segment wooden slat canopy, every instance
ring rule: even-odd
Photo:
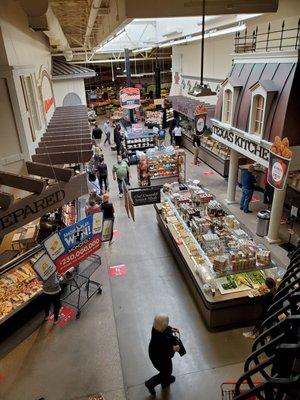
[[[69,138],[69,137],[66,139],[50,140],[48,141],[46,140],[39,142],[38,146],[41,147],[48,147],[64,145],[70,144],[71,145],[79,143],[77,138]],[[84,145],[85,144],[89,144],[91,149],[92,145],[92,142],[90,138],[80,138],[80,144]]]
[[[47,141],[64,140],[75,139],[79,141],[82,139],[91,140],[91,135],[89,134],[63,134],[59,135],[58,134],[54,135],[44,135],[41,139],[41,141]]]
[[[55,180],[68,182],[72,177],[74,174],[74,170],[69,168],[63,168],[39,163],[27,161],[26,164],[27,170],[29,174],[36,175],[51,179],[55,179]]]
[[[93,150],[87,150],[80,152],[74,151],[66,152],[62,152],[46,154],[37,154],[32,156],[32,161],[47,164],[57,164],[55,165],[69,164],[76,163],[76,164],[80,163],[84,163],[89,162],[93,155]]]
[[[12,173],[0,171],[0,184],[3,185],[11,187],[30,192],[35,193],[41,193],[43,190],[45,186],[45,182],[42,180],[30,177],[22,176]]]
[[[90,143],[86,144],[81,144],[78,140],[76,144],[69,144],[68,141],[63,145],[54,146],[42,147],[37,147],[35,150],[36,154],[46,154],[60,152],[73,151],[80,152],[92,149]]]

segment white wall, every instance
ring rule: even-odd
[[[5,94],[7,102],[11,104],[15,121],[15,126],[6,122],[1,126],[0,139],[4,139],[4,133],[15,138],[14,143],[21,142],[21,149],[16,146],[10,146],[9,150],[12,156],[19,153],[20,158],[29,159],[46,127],[47,121],[46,114],[44,110],[43,97],[41,87],[42,80],[44,73],[51,74],[51,58],[48,41],[45,35],[41,32],[34,32],[29,28],[27,16],[17,1],[7,0],[0,3],[0,24],[1,28],[0,37],[0,76],[5,79],[8,90]],[[32,80],[39,124],[37,129],[30,127],[30,111],[26,102],[26,96],[22,87],[21,76],[31,76]],[[0,164],[6,163],[1,161],[5,154],[2,145],[0,148]],[[54,103],[48,113],[49,118],[54,111]]]
[[[53,87],[56,105],[58,107],[62,106],[63,104],[63,100],[66,95],[71,92],[76,93],[80,98],[83,105],[86,105],[86,101],[85,88],[84,81],[81,77],[81,79],[58,80],[53,81]]]
[[[224,81],[230,69],[232,62],[234,46],[234,34],[228,34],[228,35],[205,39],[204,77],[204,83],[208,82],[214,90],[217,84],[216,80]],[[201,46],[200,41],[189,44],[172,46],[172,75],[173,73],[172,85],[170,95],[182,94],[188,96],[187,91],[181,88],[181,75],[186,82],[190,80],[193,88],[194,83],[200,81],[200,72]],[[280,0],[277,13],[265,14],[261,16],[244,21],[250,34],[258,24],[260,32],[266,32],[269,21],[271,24],[271,29],[281,29],[282,20],[285,20],[285,27],[297,27],[298,21],[300,14],[300,0]],[[176,71],[180,75],[179,83],[176,83],[175,76]],[[186,78],[183,76],[190,76],[195,78]],[[241,35],[245,34],[242,30]]]

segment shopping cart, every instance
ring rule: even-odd
[[[221,388],[222,400],[233,400],[234,398],[234,396],[236,381],[226,381],[221,384]],[[249,389],[249,385],[245,382],[240,385],[241,392],[239,393],[241,394]],[[253,396],[248,399],[249,400],[257,400],[257,396]],[[262,382],[252,382],[256,385],[260,384]]]

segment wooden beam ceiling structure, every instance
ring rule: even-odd
[[[35,150],[36,154],[32,156],[32,161],[37,163],[54,165],[86,163],[90,160],[93,154],[91,136],[87,115],[87,110],[86,106],[73,106],[69,107],[57,107],[50,121],[46,131],[41,139],[39,145]],[[70,139],[76,140],[76,142],[70,142]]]
[[[28,176],[21,176],[11,173],[0,171],[0,185],[7,186],[33,193],[21,199],[15,200],[12,194],[0,190],[0,239],[6,234],[32,221],[48,212],[56,209],[88,192],[86,172],[75,176],[73,169],[62,167],[67,164],[79,164],[89,162],[93,154],[91,136],[87,116],[87,109],[84,105],[75,107],[60,107],[55,110],[47,131],[42,138],[31,161],[26,161]],[[47,180],[51,179],[50,184]]]

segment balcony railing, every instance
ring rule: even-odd
[[[271,25],[269,22],[267,32],[260,32],[257,26],[250,35],[245,29],[245,34],[241,37],[241,32],[237,32],[235,36],[235,48],[234,46],[235,53],[244,53],[265,52],[284,51],[299,50],[300,44],[300,19],[298,20],[298,26],[290,28],[285,27],[285,23],[283,20],[282,24],[281,29],[273,30],[271,29]]]

